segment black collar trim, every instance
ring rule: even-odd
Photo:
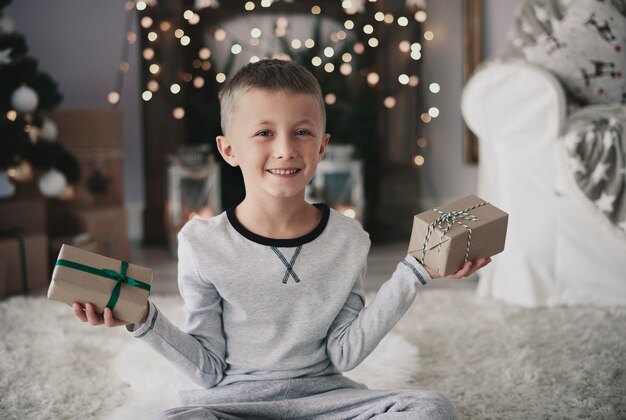
[[[278,239],[265,237],[254,233],[245,228],[239,221],[235,214],[235,209],[236,205],[226,210],[226,212],[229,222],[236,231],[246,238],[256,243],[267,246],[279,247],[295,247],[303,245],[316,239],[324,230],[328,223],[330,212],[330,208],[325,203],[317,203],[313,205],[322,211],[322,217],[318,225],[310,232],[301,237],[289,239]]]

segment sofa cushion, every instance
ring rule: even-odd
[[[603,2],[596,0],[577,0],[566,8],[553,8],[551,13],[540,14],[546,24],[542,28],[543,32],[536,35],[536,43],[532,43],[530,35],[517,43],[525,44],[522,48],[527,60],[551,71],[559,77],[569,92],[583,102],[595,104],[621,102],[626,104],[626,17],[610,2]],[[558,14],[563,13],[562,19],[558,21]],[[528,27],[538,28],[538,24],[534,26],[527,23]],[[544,2],[549,5],[556,0]],[[528,18],[525,22],[533,22]]]
[[[586,203],[594,206],[584,206],[593,210],[596,220],[603,220],[613,225],[613,229],[622,233],[626,237],[626,106],[615,104],[608,105],[591,105],[576,112],[568,118],[561,143],[566,154],[571,178],[575,183],[579,191],[584,194]]]

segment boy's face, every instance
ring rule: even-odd
[[[304,199],[304,189],[313,176],[330,137],[324,130],[321,112],[313,95],[303,93],[291,94],[279,91],[271,91],[259,89],[251,89],[239,98],[228,121],[225,135],[217,138],[218,149],[226,161],[232,166],[239,166],[243,174],[246,191],[246,198],[262,199],[277,198],[295,198]]]

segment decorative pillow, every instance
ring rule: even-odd
[[[619,231],[626,235],[626,106],[615,104],[609,105],[590,105],[576,112],[569,117],[566,123],[565,132],[560,142],[566,154],[570,171],[570,179],[574,180],[578,188],[593,206],[586,206],[593,208],[598,218],[610,222],[614,231]]]
[[[621,102],[626,104],[626,18],[612,3],[599,0],[575,0],[568,6],[562,20],[552,19],[551,24],[551,35],[547,32],[538,37],[536,44],[523,47],[526,58],[529,62],[539,65],[555,73],[571,93],[584,102],[593,104]]]
[[[552,22],[555,20],[561,20],[564,14],[566,7],[563,0],[527,0],[519,3],[515,11],[513,23],[508,32],[508,40],[511,45],[515,47],[522,47],[536,44],[541,39],[552,34]]]

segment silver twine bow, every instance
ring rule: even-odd
[[[472,229],[467,225],[458,219],[473,221],[478,221],[478,217],[469,212],[488,203],[482,202],[474,206],[459,211],[443,212],[436,208],[431,209],[441,214],[437,219],[429,224],[422,248],[422,257],[420,263],[424,264],[428,242],[435,227],[441,230],[441,240],[442,242],[448,230],[456,223],[467,229],[469,233],[463,265],[467,262],[471,245],[472,235]],[[438,248],[439,253],[441,249],[441,243],[440,241]]]

